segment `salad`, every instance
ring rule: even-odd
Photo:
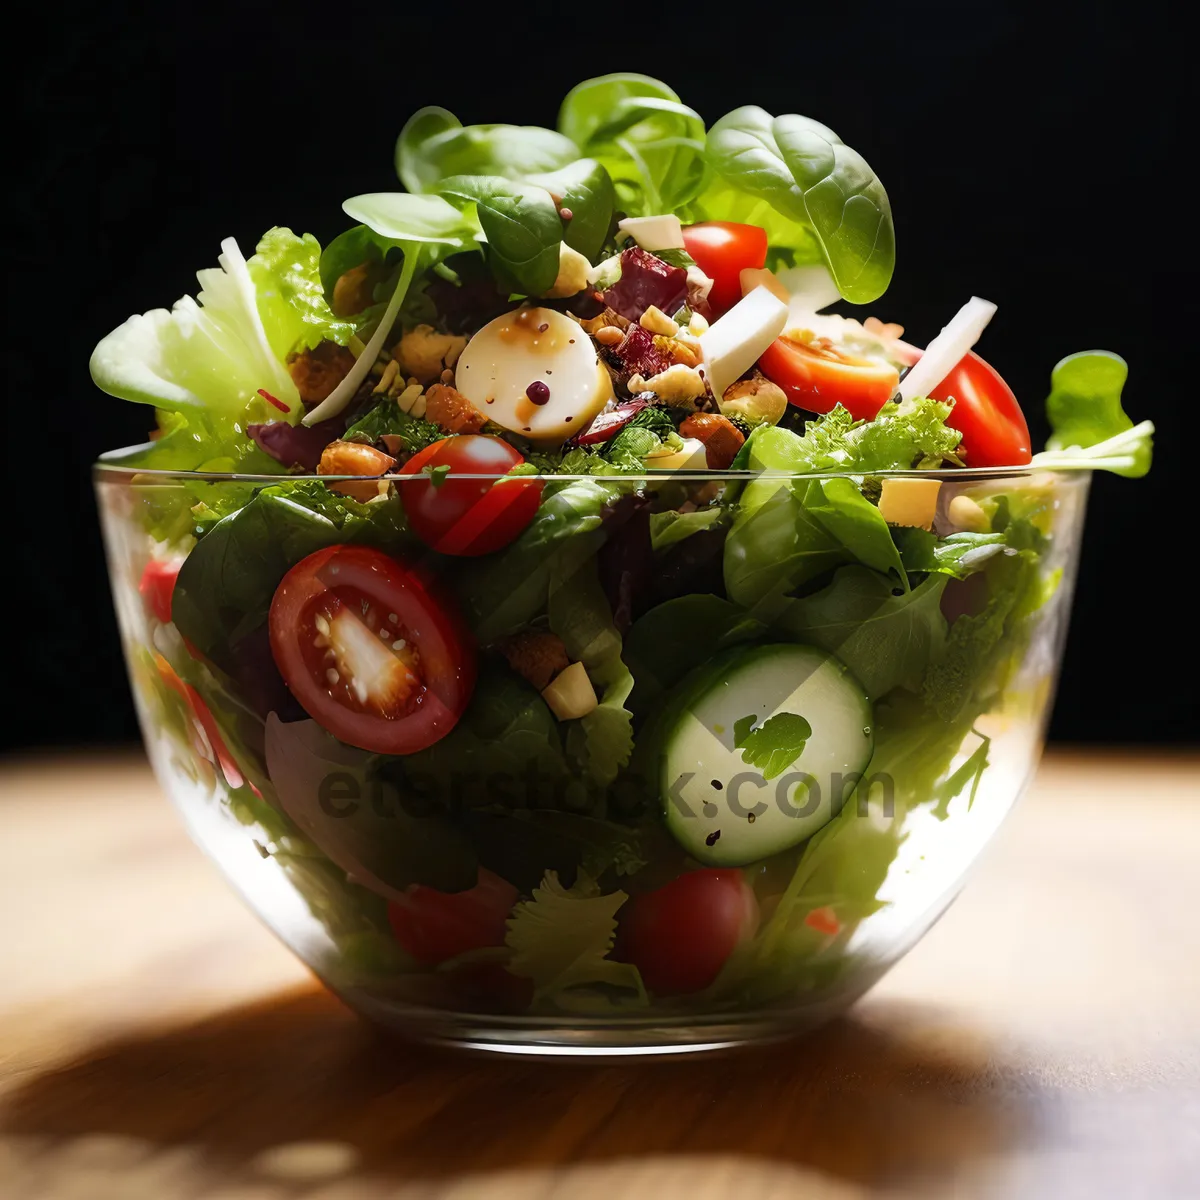
[[[274,227],[248,256],[229,238],[195,297],[130,318],[95,347],[91,374],[104,391],[157,410],[151,442],[103,460],[129,495],[139,613],[124,629],[144,719],[296,890],[329,939],[319,970],[336,985],[435,1007],[553,1015],[715,1011],[788,1003],[839,983],[857,965],[856,931],[887,904],[882,891],[914,818],[972,803],[995,758],[988,729],[1061,595],[1063,498],[1095,468],[1135,477],[1149,469],[1152,427],[1122,410],[1126,363],[1103,350],[1070,355],[1053,368],[1047,410],[1053,438],[1035,455],[1021,406],[998,372],[974,351],[996,307],[971,297],[923,350],[877,305],[894,273],[895,237],[886,190],[862,157],[816,120],[743,106],[708,127],[664,82],[622,73],[582,82],[564,99],[556,129],[462,124],[444,108],[421,109],[400,131],[394,160],[402,189],[346,199],[350,227],[326,243]]]

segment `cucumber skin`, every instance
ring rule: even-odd
[[[795,841],[749,858],[707,848],[689,845],[677,834],[669,792],[670,784],[667,747],[676,735],[682,718],[725,677],[755,669],[758,661],[778,651],[806,650],[837,667],[845,683],[861,700],[865,722],[872,730],[862,761],[854,770],[865,771],[874,751],[873,707],[862,685],[841,660],[823,649],[799,642],[743,643],[720,652],[697,666],[678,684],[673,696],[644,733],[642,744],[649,752],[642,762],[650,761],[655,767],[661,802],[661,815],[667,829],[684,852],[706,867],[745,867],[799,844],[826,827],[830,818]]]

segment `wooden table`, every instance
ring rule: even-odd
[[[1200,1194],[1200,768],[1195,757],[1053,756],[962,898],[926,939],[848,1018],[798,1043],[725,1057],[616,1065],[495,1061],[412,1047],[379,1037],[316,987],[305,971],[243,908],[184,834],[141,760],[82,758],[8,764],[0,782],[0,1195],[52,1200],[417,1198],[772,1197],[853,1197],[885,1190],[933,1196],[1165,1197]]]

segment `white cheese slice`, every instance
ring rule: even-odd
[[[682,446],[679,450],[653,453],[644,459],[647,469],[658,471],[699,471],[707,468],[707,453],[704,443],[695,438],[684,438]]]
[[[784,330],[789,316],[789,307],[762,285],[754,289],[712,325],[699,339],[706,373],[714,395],[719,398],[727,388],[755,363],[762,354]]]
[[[559,311],[541,307],[524,307],[494,319],[472,336],[455,366],[455,386],[487,419],[535,441],[561,442],[584,428],[613,397],[611,378],[598,359],[593,342],[575,321]]]
[[[933,524],[942,481],[934,479],[893,478],[883,480],[879,506],[879,512],[890,525],[930,529]]]
[[[629,236],[643,249],[649,252],[684,248],[684,242],[681,223],[678,217],[672,214],[625,218],[618,223],[618,229]]]

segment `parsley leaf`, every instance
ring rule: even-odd
[[[741,718],[734,724],[734,746],[742,750],[743,761],[763,772],[764,779],[768,781],[781,775],[799,758],[812,734],[811,724],[804,717],[788,712],[781,712],[772,716],[762,725],[756,728],[757,714]]]

